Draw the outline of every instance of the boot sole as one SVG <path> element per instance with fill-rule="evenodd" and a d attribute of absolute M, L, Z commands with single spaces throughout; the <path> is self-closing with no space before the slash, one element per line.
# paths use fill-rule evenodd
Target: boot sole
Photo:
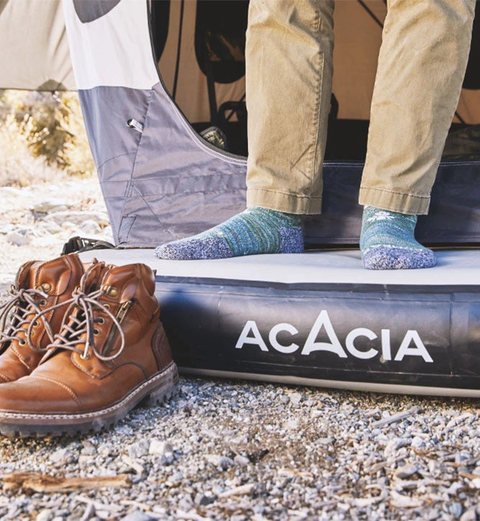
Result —
<path fill-rule="evenodd" d="M 94 432 L 110 427 L 123 418 L 137 405 L 153 406 L 171 398 L 178 383 L 179 378 L 176 364 L 173 362 L 165 369 L 131 391 L 120 401 L 103 409 L 91 412 L 55 414 L 19 413 L 0 411 L 0 434 L 7 437 L 20 437 L 33 436 L 40 437 L 65 435 L 70 436 Z"/>

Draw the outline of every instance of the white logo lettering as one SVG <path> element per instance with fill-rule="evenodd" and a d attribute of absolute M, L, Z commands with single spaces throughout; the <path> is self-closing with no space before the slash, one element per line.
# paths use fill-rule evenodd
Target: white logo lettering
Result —
<path fill-rule="evenodd" d="M 426 349 L 417 331 L 413 330 L 409 330 L 406 334 L 404 340 L 403 340 L 395 357 L 395 361 L 403 361 L 404 356 L 408 355 L 413 356 L 419 356 L 423 358 L 427 362 L 433 362 L 433 360 Z M 413 340 L 414 345 L 415 344 L 416 348 L 410 346 Z"/>
<path fill-rule="evenodd" d="M 319 315 L 307 339 L 301 354 L 304 355 L 308 355 L 314 351 L 327 351 L 335 353 L 342 358 L 347 358 L 347 355 L 339 341 L 334 330 L 328 314 L 326 310 L 323 310 Z M 322 327 L 324 328 L 331 343 L 321 342 L 315 342 Z"/>
<path fill-rule="evenodd" d="M 348 358 L 347 353 L 338 338 L 327 311 L 322 309 L 310 331 L 303 347 L 293 341 L 287 345 L 281 344 L 278 339 L 278 335 L 282 332 L 286 332 L 293 336 L 300 334 L 296 327 L 288 323 L 279 323 L 270 330 L 268 337 L 271 347 L 282 354 L 290 354 L 300 351 L 301 355 L 307 356 L 316 351 L 327 351 L 335 354 L 340 358 Z M 378 335 L 373 331 L 367 328 L 360 327 L 352 330 L 347 335 L 345 341 L 345 347 L 349 354 L 359 359 L 366 360 L 373 358 L 381 353 L 380 362 L 392 361 L 391 329 L 382 329 L 380 336 L 380 346 L 374 344 L 366 352 L 355 347 L 355 341 L 360 337 L 365 337 L 372 342 L 378 339 Z M 417 330 L 408 330 L 399 347 L 394 360 L 400 362 L 407 356 L 421 357 L 425 362 L 432 363 L 433 359 L 428 352 Z M 246 344 L 258 346 L 262 352 L 270 352 L 255 321 L 250 319 L 245 325 L 237 341 L 236 348 L 241 350 Z M 323 328 L 329 342 L 320 342 L 316 340 Z"/>
<path fill-rule="evenodd" d="M 258 345 L 262 351 L 268 352 L 268 349 L 261 335 L 257 325 L 255 321 L 249 320 L 245 325 L 242 331 L 235 347 L 238 349 L 240 349 L 246 344 Z M 252 331 L 253 337 L 249 337 L 248 334 Z"/>
<path fill-rule="evenodd" d="M 352 331 L 347 335 L 345 343 L 348 351 L 354 356 L 360 359 L 370 359 L 374 357 L 378 354 L 378 351 L 372 348 L 367 351 L 361 351 L 357 349 L 354 345 L 354 340 L 360 336 L 364 336 L 371 340 L 378 338 L 376 334 L 372 331 L 368 329 L 364 328 L 357 328 Z"/>
<path fill-rule="evenodd" d="M 292 343 L 290 345 L 286 346 L 280 344 L 277 339 L 277 336 L 280 331 L 286 331 L 293 335 L 298 334 L 298 330 L 290 324 L 286 323 L 282 323 L 273 327 L 269 334 L 269 339 L 270 343 L 274 349 L 282 353 L 288 354 L 293 353 L 298 350 L 299 346 L 298 344 Z"/>

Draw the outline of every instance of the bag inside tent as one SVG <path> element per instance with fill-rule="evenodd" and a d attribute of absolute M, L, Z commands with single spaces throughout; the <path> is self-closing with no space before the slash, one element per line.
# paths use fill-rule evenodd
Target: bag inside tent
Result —
<path fill-rule="evenodd" d="M 438 267 L 427 270 L 370 271 L 362 269 L 358 241 L 362 215 L 357 200 L 368 134 L 369 110 L 387 6 L 383 0 L 346 0 L 336 1 L 334 75 L 324 173 L 324 214 L 305 220 L 305 239 L 312 251 L 297 255 L 262 255 L 211 261 L 170 261 L 155 259 L 152 249 L 160 243 L 201 232 L 244 210 L 247 143 L 247 111 L 245 101 L 245 33 L 248 11 L 248 0 L 62 0 L 34 0 L 0 0 L 0 45 L 11 52 L 0 54 L 1 87 L 47 90 L 78 89 L 88 135 L 114 234 L 116 248 L 82 252 L 83 261 L 96 257 L 112 264 L 146 263 L 156 270 L 156 292 L 162 311 L 162 320 L 177 363 L 182 373 L 381 392 L 480 397 L 480 17 L 476 20 L 468 69 L 435 184 L 429 216 L 419 219 L 417 239 L 436 248 Z M 88 241 L 76 240 L 64 252 L 92 246 Z M 17 28 L 30 19 L 28 43 Z"/>

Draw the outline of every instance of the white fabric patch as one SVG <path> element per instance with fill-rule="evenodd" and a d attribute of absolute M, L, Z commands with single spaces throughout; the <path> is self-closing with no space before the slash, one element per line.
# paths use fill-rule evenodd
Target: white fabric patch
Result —
<path fill-rule="evenodd" d="M 147 0 L 123 0 L 102 18 L 83 24 L 77 16 L 72 0 L 63 0 L 63 5 L 71 56 L 78 89 L 90 89 L 100 86 L 112 86 L 146 90 L 150 89 L 160 80 L 154 60 L 149 30 Z"/>

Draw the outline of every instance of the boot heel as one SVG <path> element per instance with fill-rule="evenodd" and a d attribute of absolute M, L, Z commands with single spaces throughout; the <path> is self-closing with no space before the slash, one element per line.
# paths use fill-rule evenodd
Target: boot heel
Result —
<path fill-rule="evenodd" d="M 179 378 L 177 370 L 175 366 L 175 371 L 172 379 L 168 385 L 164 385 L 159 388 L 155 389 L 147 396 L 143 399 L 142 405 L 148 407 L 163 403 L 169 400 L 176 394 Z"/>

